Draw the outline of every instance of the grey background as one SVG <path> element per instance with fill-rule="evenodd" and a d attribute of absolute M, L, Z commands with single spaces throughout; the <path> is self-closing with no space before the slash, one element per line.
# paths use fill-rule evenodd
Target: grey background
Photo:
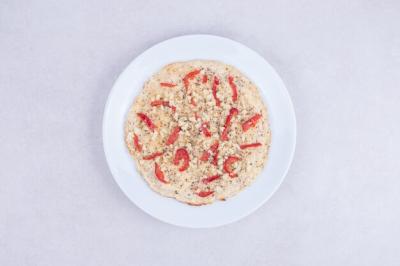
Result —
<path fill-rule="evenodd" d="M 276 265 L 400 265 L 400 50 L 400 1 L 355 1 L 340 0 L 318 1 L 108 1 L 104 0 L 34 1 L 1 0 L 0 8 L 0 265 Z M 111 177 L 103 155 L 101 136 L 102 111 L 108 94 L 117 76 L 132 59 L 150 46 L 167 38 L 190 33 L 210 33 L 234 39 L 259 52 L 274 66 L 285 82 L 294 102 L 298 124 L 298 144 L 293 164 L 282 186 L 267 204 L 250 216 L 237 223 L 216 229 L 193 230 L 175 227 L 160 222 L 143 213 L 124 196 Z"/>

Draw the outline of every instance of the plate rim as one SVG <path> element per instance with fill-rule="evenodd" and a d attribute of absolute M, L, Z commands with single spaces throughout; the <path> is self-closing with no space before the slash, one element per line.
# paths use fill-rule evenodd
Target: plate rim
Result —
<path fill-rule="evenodd" d="M 163 40 L 152 45 L 145 49 L 133 58 L 123 69 L 115 80 L 107 97 L 104 108 L 102 123 L 102 135 L 103 151 L 106 159 L 107 165 L 114 180 L 127 198 L 141 210 L 152 217 L 158 220 L 171 225 L 189 228 L 211 228 L 218 227 L 236 222 L 253 213 L 268 201 L 276 192 L 282 184 L 288 173 L 293 161 L 296 149 L 297 139 L 297 122 L 295 109 L 290 95 L 284 82 L 278 73 L 264 57 L 254 50 L 245 45 L 240 42 L 221 36 L 209 34 L 189 34 L 185 35 L 181 35 Z M 227 222 L 218 223 L 211 225 L 197 226 L 193 226 L 186 224 L 181 224 L 163 219 L 153 214 L 136 202 L 132 200 L 123 186 L 119 183 L 115 173 L 111 164 L 110 153 L 107 152 L 106 144 L 106 135 L 107 119 L 110 108 L 111 100 L 116 92 L 116 85 L 120 82 L 127 71 L 139 58 L 152 49 L 174 40 L 186 38 L 191 38 L 194 37 L 219 39 L 231 42 L 244 48 L 255 55 L 267 65 L 279 80 L 282 84 L 285 97 L 290 108 L 293 125 L 292 132 L 292 144 L 287 163 L 283 172 L 282 176 L 272 189 L 269 195 L 265 196 L 259 203 L 253 206 L 243 213 Z"/>

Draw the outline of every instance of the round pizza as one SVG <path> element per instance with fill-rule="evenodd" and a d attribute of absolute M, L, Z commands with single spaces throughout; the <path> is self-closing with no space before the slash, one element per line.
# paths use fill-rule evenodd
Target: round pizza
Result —
<path fill-rule="evenodd" d="M 244 75 L 234 67 L 217 61 L 195 60 L 169 64 L 151 77 L 144 85 L 143 89 L 134 101 L 127 115 L 125 126 L 125 141 L 128 149 L 135 161 L 139 172 L 153 190 L 164 196 L 171 197 L 194 206 L 208 204 L 234 196 L 252 183 L 264 166 L 267 161 L 271 138 L 267 109 L 261 98 L 257 87 Z"/>

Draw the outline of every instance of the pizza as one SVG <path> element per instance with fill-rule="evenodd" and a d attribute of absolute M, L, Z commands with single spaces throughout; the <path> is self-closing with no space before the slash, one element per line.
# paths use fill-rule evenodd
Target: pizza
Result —
<path fill-rule="evenodd" d="M 125 143 L 136 164 L 138 171 L 153 190 L 160 194 L 194 206 L 208 204 L 234 196 L 252 183 L 266 164 L 271 140 L 267 109 L 256 86 L 236 68 L 218 61 L 201 60 L 177 62 L 165 66 L 146 81 L 141 92 L 135 99 L 127 115 L 125 126 Z"/>

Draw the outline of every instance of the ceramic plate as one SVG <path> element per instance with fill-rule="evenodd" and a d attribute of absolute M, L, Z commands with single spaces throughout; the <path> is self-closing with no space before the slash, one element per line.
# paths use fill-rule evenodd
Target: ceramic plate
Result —
<path fill-rule="evenodd" d="M 294 154 L 296 137 L 296 126 L 295 115 L 290 97 L 281 79 L 267 61 L 258 54 L 244 45 L 229 39 L 210 35 L 188 35 L 170 39 L 155 45 L 144 52 L 131 62 L 118 78 L 109 95 L 105 108 L 103 120 L 103 142 L 105 155 L 112 174 L 116 182 L 129 199 L 145 212 L 162 221 L 179 226 L 197 228 L 216 227 L 236 221 L 252 213 L 269 199 L 282 182 L 289 168 Z M 269 159 L 265 168 L 252 184 L 237 195 L 224 201 L 219 201 L 209 205 L 197 207 L 187 205 L 170 198 L 162 197 L 151 189 L 137 171 L 133 159 L 129 154 L 124 142 L 124 124 L 126 115 L 135 97 L 139 94 L 145 81 L 164 66 L 169 63 L 194 59 L 217 60 L 232 65 L 237 68 L 256 84 L 259 89 L 269 111 L 272 138 Z"/>

